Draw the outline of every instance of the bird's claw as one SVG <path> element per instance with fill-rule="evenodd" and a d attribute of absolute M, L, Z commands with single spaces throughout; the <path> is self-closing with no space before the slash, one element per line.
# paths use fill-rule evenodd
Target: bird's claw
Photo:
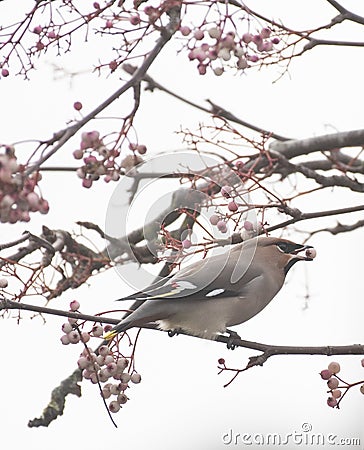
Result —
<path fill-rule="evenodd" d="M 231 350 L 234 350 L 236 347 L 235 343 L 234 345 L 234 340 L 237 339 L 241 339 L 237 332 L 230 330 L 227 329 L 226 331 L 229 335 L 227 343 L 227 348 Z"/>
<path fill-rule="evenodd" d="M 172 330 L 168 330 L 168 336 L 171 337 L 175 336 L 179 334 L 179 329 L 174 329 Z"/>

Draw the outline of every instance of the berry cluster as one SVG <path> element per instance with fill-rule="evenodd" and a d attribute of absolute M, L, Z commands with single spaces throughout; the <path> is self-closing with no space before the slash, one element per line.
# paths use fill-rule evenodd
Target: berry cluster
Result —
<path fill-rule="evenodd" d="M 83 159 L 84 165 L 77 169 L 77 174 L 82 180 L 83 187 L 88 188 L 92 187 L 93 182 L 98 180 L 103 176 L 105 182 L 118 181 L 120 177 L 120 168 L 127 172 L 143 161 L 141 157 L 136 154 L 136 152 L 141 155 L 146 153 L 147 149 L 145 145 L 131 144 L 128 146 L 134 153 L 126 156 L 119 165 L 115 160 L 120 154 L 119 150 L 113 149 L 109 150 L 104 144 L 98 131 L 82 132 L 81 139 L 80 148 L 74 151 L 73 155 L 75 159 L 79 160 Z"/>
<path fill-rule="evenodd" d="M 225 185 L 221 187 L 220 193 L 224 198 L 228 200 L 227 207 L 230 213 L 236 213 L 239 209 L 240 205 L 237 199 L 238 195 L 234 190 L 234 188 L 228 185 Z M 218 230 L 222 233 L 227 233 L 228 229 L 227 221 L 229 217 L 216 213 L 211 215 L 209 220 L 212 225 L 217 227 Z M 240 233 L 243 240 L 248 239 L 256 235 L 259 231 L 257 228 L 251 221 L 245 220 L 241 228 Z"/>
<path fill-rule="evenodd" d="M 24 174 L 25 166 L 18 164 L 14 148 L 6 145 L 4 154 L 0 154 L 0 221 L 3 223 L 9 223 L 13 224 L 19 221 L 29 222 L 30 218 L 29 212 L 39 212 L 43 214 L 47 214 L 49 210 L 49 206 L 48 202 L 34 191 L 38 183 L 41 179 L 41 174 L 35 172 L 28 176 Z"/>
<path fill-rule="evenodd" d="M 125 393 L 129 386 L 130 382 L 136 384 L 140 383 L 141 379 L 141 375 L 134 371 L 130 374 L 125 370 L 131 367 L 129 360 L 121 355 L 117 352 L 113 352 L 107 345 L 102 345 L 95 351 L 85 344 L 93 337 L 100 338 L 112 328 L 110 325 L 102 326 L 97 324 L 93 326 L 90 332 L 81 332 L 77 323 L 77 319 L 70 318 L 62 326 L 63 335 L 60 339 L 63 345 L 74 344 L 81 342 L 84 344 L 84 348 L 77 362 L 79 368 L 82 372 L 83 378 L 89 380 L 94 384 L 103 384 L 101 393 L 104 399 L 106 400 L 113 396 L 117 396 L 107 404 L 110 412 L 117 413 L 120 409 L 122 404 L 125 404 L 129 399 Z M 75 312 L 79 310 L 81 304 L 75 300 L 70 303 L 70 311 Z"/>
<path fill-rule="evenodd" d="M 327 405 L 330 407 L 335 408 L 333 407 L 339 408 L 339 405 L 343 397 L 349 389 L 355 386 L 360 385 L 360 392 L 364 395 L 364 382 L 360 381 L 352 384 L 346 382 L 337 375 L 340 371 L 340 364 L 336 362 L 331 362 L 326 369 L 322 370 L 320 373 L 321 378 L 327 382 L 329 396 L 327 400 Z M 364 367 L 364 359 L 362 359 L 361 362 L 362 367 Z"/>
<path fill-rule="evenodd" d="M 225 34 L 223 27 L 219 26 L 212 27 L 207 30 L 199 29 L 192 31 L 190 27 L 186 26 L 181 26 L 179 30 L 182 35 L 189 38 L 188 47 L 190 49 L 188 56 L 191 61 L 195 59 L 198 63 L 197 67 L 200 75 L 205 75 L 208 67 L 210 67 L 216 76 L 222 75 L 227 62 L 234 61 L 234 66 L 239 70 L 244 70 L 260 60 L 259 54 L 264 55 L 268 54 L 274 49 L 274 45 L 279 43 L 279 38 L 275 37 L 271 38 L 271 30 L 268 28 L 263 28 L 258 34 L 246 33 L 240 37 L 233 31 L 229 31 Z"/>

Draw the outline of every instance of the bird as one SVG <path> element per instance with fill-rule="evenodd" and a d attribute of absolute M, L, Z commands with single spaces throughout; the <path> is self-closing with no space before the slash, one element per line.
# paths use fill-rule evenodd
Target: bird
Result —
<path fill-rule="evenodd" d="M 160 329 L 169 332 L 170 336 L 182 332 L 186 334 L 213 340 L 219 335 L 228 333 L 235 338 L 240 336 L 229 328 L 243 323 L 255 316 L 267 306 L 280 290 L 291 267 L 298 261 L 312 261 L 316 255 L 316 250 L 310 245 L 298 244 L 286 239 L 272 237 L 260 236 L 245 241 L 232 247 L 230 251 L 203 259 L 191 264 L 157 285 L 118 300 L 135 300 L 139 306 L 122 320 L 104 336 L 105 341 L 110 341 L 118 334 L 134 327 L 140 327 L 155 321 Z"/>

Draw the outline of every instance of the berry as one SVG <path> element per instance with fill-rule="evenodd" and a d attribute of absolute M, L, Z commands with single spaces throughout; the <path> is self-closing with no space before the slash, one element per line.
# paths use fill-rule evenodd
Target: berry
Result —
<path fill-rule="evenodd" d="M 113 27 L 113 22 L 111 20 L 107 20 L 105 24 L 105 27 L 109 29 Z"/>
<path fill-rule="evenodd" d="M 83 343 L 87 343 L 90 339 L 90 337 L 89 333 L 86 332 L 82 332 L 81 335 L 81 339 Z"/>
<path fill-rule="evenodd" d="M 220 219 L 220 217 L 218 215 L 214 214 L 212 216 L 211 214 L 210 220 L 209 218 L 211 224 L 215 226 L 216 226 Z"/>
<path fill-rule="evenodd" d="M 92 332 L 93 336 L 97 337 L 101 337 L 103 334 L 103 327 L 99 325 L 96 325 L 92 328 Z"/>
<path fill-rule="evenodd" d="M 233 212 L 236 212 L 238 209 L 238 204 L 237 206 L 236 202 L 232 201 L 230 203 L 229 201 L 228 208 L 229 210 Z"/>
<path fill-rule="evenodd" d="M 7 287 L 8 286 L 8 282 L 5 278 L 1 278 L 0 281 L 0 288 L 3 289 Z"/>
<path fill-rule="evenodd" d="M 130 374 L 126 373 L 122 373 L 120 377 L 120 381 L 125 384 L 129 382 L 131 378 Z"/>
<path fill-rule="evenodd" d="M 91 178 L 84 178 L 82 182 L 82 186 L 86 188 L 90 188 L 91 187 L 93 182 Z"/>
<path fill-rule="evenodd" d="M 226 228 L 226 224 L 223 220 L 219 220 L 217 224 L 217 228 L 221 231 Z"/>
<path fill-rule="evenodd" d="M 338 382 L 337 378 L 330 378 L 327 383 L 328 387 L 332 390 L 337 388 L 339 384 L 339 380 Z"/>
<path fill-rule="evenodd" d="M 33 30 L 34 33 L 39 35 L 40 33 L 41 35 L 42 30 L 43 30 L 41 26 L 36 26 Z"/>
<path fill-rule="evenodd" d="M 118 358 L 117 364 L 116 362 L 118 369 L 119 372 L 120 370 L 120 374 L 128 365 L 128 360 L 125 358 L 120 358 L 119 360 Z"/>
<path fill-rule="evenodd" d="M 115 71 L 117 69 L 118 65 L 118 63 L 114 60 L 109 63 L 109 68 L 112 70 L 110 71 Z"/>
<path fill-rule="evenodd" d="M 73 157 L 78 160 L 82 159 L 84 155 L 84 152 L 80 149 L 78 149 L 73 152 Z"/>
<path fill-rule="evenodd" d="M 218 360 L 218 364 L 223 365 L 225 364 L 225 359 L 223 358 L 219 358 Z"/>
<path fill-rule="evenodd" d="M 187 36 L 191 33 L 191 29 L 187 26 L 181 26 L 179 30 L 183 36 Z"/>
<path fill-rule="evenodd" d="M 245 33 L 244 35 L 243 33 L 242 39 L 244 43 L 248 44 L 253 40 L 253 36 L 249 33 Z"/>
<path fill-rule="evenodd" d="M 79 111 L 81 110 L 83 106 L 81 102 L 77 101 L 75 102 L 74 102 L 73 106 L 75 110 Z"/>
<path fill-rule="evenodd" d="M 336 362 L 331 362 L 328 366 L 328 370 L 333 374 L 339 373 L 340 371 L 340 364 Z"/>
<path fill-rule="evenodd" d="M 128 398 L 124 393 L 120 393 L 117 398 L 117 402 L 121 405 L 121 404 L 125 404 L 127 402 Z"/>
<path fill-rule="evenodd" d="M 138 25 L 140 22 L 141 21 L 139 15 L 133 15 L 135 16 L 131 16 L 129 20 L 132 25 Z"/>
<path fill-rule="evenodd" d="M 191 241 L 188 239 L 186 239 L 182 241 L 182 247 L 186 249 L 189 249 L 192 245 Z"/>
<path fill-rule="evenodd" d="M 98 349 L 99 355 L 100 355 L 104 357 L 108 355 L 109 353 L 109 349 L 106 345 L 102 345 L 101 347 L 100 345 L 99 351 Z"/>
<path fill-rule="evenodd" d="M 209 36 L 214 39 L 220 39 L 222 33 L 221 29 L 217 27 L 214 27 L 208 30 L 208 32 Z"/>
<path fill-rule="evenodd" d="M 82 356 L 77 361 L 78 366 L 81 370 L 86 369 L 90 364 L 90 363 L 86 357 Z"/>
<path fill-rule="evenodd" d="M 217 67 L 213 69 L 214 74 L 217 76 L 221 76 L 223 74 L 224 70 L 224 68 L 222 67 Z"/>
<path fill-rule="evenodd" d="M 72 325 L 68 322 L 67 322 L 62 325 L 62 331 L 66 334 L 70 333 L 73 329 Z"/>
<path fill-rule="evenodd" d="M 306 257 L 309 258 L 314 259 L 316 257 L 317 253 L 315 249 L 311 248 L 309 249 L 307 249 L 305 253 Z"/>
<path fill-rule="evenodd" d="M 230 194 L 232 190 L 232 187 L 227 185 L 226 185 L 222 187 L 220 193 L 221 191 L 221 193 L 225 198 L 229 198 L 231 197 Z"/>
<path fill-rule="evenodd" d="M 75 330 L 74 330 L 67 334 L 70 343 L 75 344 L 79 342 L 80 341 L 80 337 L 79 333 Z"/>
<path fill-rule="evenodd" d="M 337 404 L 337 400 L 335 398 L 331 397 L 330 396 L 327 400 L 327 402 L 328 406 L 333 407 L 335 407 Z"/>
<path fill-rule="evenodd" d="M 269 38 L 271 34 L 271 30 L 268 28 L 263 28 L 260 33 L 261 38 L 265 39 Z"/>
<path fill-rule="evenodd" d="M 362 367 L 364 367 L 364 359 L 362 359 L 361 362 Z"/>
<path fill-rule="evenodd" d="M 194 32 L 194 38 L 197 40 L 202 40 L 204 36 L 204 32 L 201 30 L 199 29 Z"/>
<path fill-rule="evenodd" d="M 360 386 L 360 391 L 363 395 L 364 394 L 364 384 Z"/>
<path fill-rule="evenodd" d="M 63 345 L 68 345 L 70 343 L 69 338 L 67 334 L 63 335 L 60 339 Z"/>
<path fill-rule="evenodd" d="M 138 152 L 138 153 L 142 155 L 146 153 L 147 151 L 147 147 L 144 145 L 138 145 L 136 148 L 136 149 Z"/>
<path fill-rule="evenodd" d="M 4 78 L 5 77 L 9 76 L 9 72 L 8 69 L 4 68 L 1 70 L 1 74 Z"/>
<path fill-rule="evenodd" d="M 141 382 L 141 375 L 138 373 L 134 373 L 132 374 L 130 379 L 132 383 L 137 384 Z"/>
<path fill-rule="evenodd" d="M 342 390 L 336 389 L 334 390 L 333 390 L 331 394 L 332 394 L 332 397 L 336 399 L 340 398 L 342 394 L 341 391 Z"/>
<path fill-rule="evenodd" d="M 327 380 L 331 378 L 332 374 L 333 373 L 329 370 L 325 369 L 320 372 L 320 375 L 323 380 Z"/>
<path fill-rule="evenodd" d="M 74 300 L 70 302 L 70 310 L 73 311 L 77 311 L 80 307 L 80 303 L 76 300 Z"/>
<path fill-rule="evenodd" d="M 109 408 L 110 412 L 115 413 L 119 411 L 120 409 L 120 404 L 116 401 L 111 401 L 109 405 Z"/>
<path fill-rule="evenodd" d="M 246 231 L 252 231 L 254 228 L 253 224 L 251 224 L 253 223 L 249 221 L 245 221 L 243 226 Z"/>

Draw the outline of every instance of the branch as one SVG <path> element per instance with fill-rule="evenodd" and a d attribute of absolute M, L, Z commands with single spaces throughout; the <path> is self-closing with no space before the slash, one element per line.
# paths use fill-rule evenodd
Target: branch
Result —
<path fill-rule="evenodd" d="M 270 144 L 270 149 L 275 151 L 290 159 L 298 156 L 305 155 L 318 151 L 323 151 L 346 147 L 355 147 L 364 145 L 364 129 L 359 129 L 350 131 L 335 133 L 304 139 L 291 140 L 283 142 L 279 141 L 275 141 Z"/>
<path fill-rule="evenodd" d="M 143 63 L 135 72 L 132 78 L 116 91 L 112 95 L 99 105 L 92 111 L 75 124 L 64 130 L 62 130 L 55 135 L 50 141 L 58 141 L 58 143 L 48 152 L 43 155 L 35 164 L 31 166 L 25 171 L 25 175 L 28 175 L 33 172 L 38 170 L 40 166 L 54 154 L 74 135 L 87 123 L 97 116 L 101 112 L 129 89 L 138 85 L 143 78 L 149 68 L 165 45 L 171 38 L 178 28 L 179 22 L 176 17 L 173 16 L 170 10 L 170 21 L 169 25 L 162 29 L 161 34 L 154 47 L 145 59 Z"/>

